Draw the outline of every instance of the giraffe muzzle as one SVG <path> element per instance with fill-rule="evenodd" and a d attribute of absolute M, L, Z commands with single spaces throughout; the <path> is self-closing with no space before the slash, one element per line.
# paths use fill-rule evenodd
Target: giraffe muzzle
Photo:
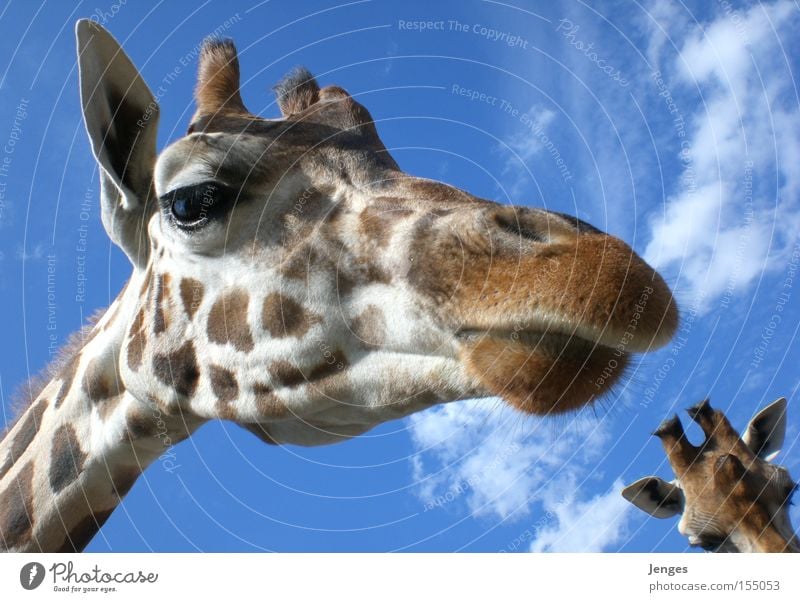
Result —
<path fill-rule="evenodd" d="M 664 280 L 625 243 L 578 220 L 538 210 L 500 207 L 479 210 L 478 218 L 462 217 L 428 234 L 427 255 L 438 258 L 414 275 L 415 283 L 434 297 L 441 320 L 454 330 L 468 371 L 491 393 L 505 398 L 524 411 L 540 414 L 568 411 L 584 405 L 605 394 L 624 374 L 632 354 L 647 352 L 667 344 L 678 326 L 678 313 L 674 299 Z M 465 228 L 464 220 L 475 219 L 472 229 Z M 446 233 L 459 231 L 457 240 Z"/>

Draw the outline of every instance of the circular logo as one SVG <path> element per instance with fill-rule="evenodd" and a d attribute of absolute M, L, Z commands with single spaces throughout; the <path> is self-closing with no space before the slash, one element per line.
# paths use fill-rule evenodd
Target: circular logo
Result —
<path fill-rule="evenodd" d="M 23 588 L 27 590 L 31 590 L 35 589 L 41 585 L 45 576 L 45 569 L 43 565 L 37 562 L 30 562 L 23 566 L 20 572 L 20 582 Z"/>

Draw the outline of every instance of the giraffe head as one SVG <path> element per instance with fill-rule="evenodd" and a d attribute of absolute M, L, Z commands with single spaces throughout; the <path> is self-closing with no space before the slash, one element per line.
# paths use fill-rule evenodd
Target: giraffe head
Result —
<path fill-rule="evenodd" d="M 792 495 L 797 487 L 784 467 L 771 463 L 783 443 L 786 425 L 786 400 L 781 398 L 759 412 L 749 423 L 743 437 L 739 436 L 723 413 L 712 408 L 707 400 L 689 409 L 689 416 L 702 427 L 705 438 L 701 445 L 695 446 L 688 441 L 677 416 L 665 421 L 654 434 L 660 438 L 677 480 L 670 484 L 656 476 L 645 477 L 625 488 L 621 494 L 639 508 L 658 518 L 666 518 L 682 513 L 678 530 L 689 539 L 690 544 L 710 551 L 731 552 L 769 552 L 800 551 L 789 517 L 788 510 Z"/>
<path fill-rule="evenodd" d="M 676 329 L 677 311 L 671 293 L 660 276 L 621 241 L 575 218 L 543 210 L 501 205 L 479 199 L 451 187 L 404 174 L 383 145 L 368 111 L 339 86 L 320 87 L 307 71 L 298 69 L 276 87 L 281 118 L 265 119 L 249 113 L 240 97 L 237 52 L 231 42 L 210 40 L 202 46 L 195 98 L 197 109 L 186 135 L 156 153 L 158 104 L 137 71 L 107 31 L 85 20 L 78 25 L 82 102 L 91 144 L 102 171 L 103 220 L 108 233 L 134 263 L 134 276 L 119 301 L 118 319 L 127 323 L 118 362 L 119 376 L 127 391 L 168 413 L 235 420 L 268 441 L 313 444 L 338 440 L 437 403 L 469 397 L 498 395 L 527 413 L 546 414 L 577 409 L 602 396 L 621 376 L 632 355 L 666 344 Z"/>

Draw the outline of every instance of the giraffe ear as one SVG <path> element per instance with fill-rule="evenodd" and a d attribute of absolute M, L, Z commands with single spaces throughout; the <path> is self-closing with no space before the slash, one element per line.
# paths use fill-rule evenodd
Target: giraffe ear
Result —
<path fill-rule="evenodd" d="M 249 115 L 249 111 L 245 108 L 240 92 L 240 71 L 237 51 L 233 41 L 226 39 L 219 39 L 211 37 L 204 40 L 200 51 L 198 77 L 195 92 L 195 97 L 197 108 L 192 123 L 204 115 L 213 116 L 220 114 L 226 114 Z"/>
<path fill-rule="evenodd" d="M 766 461 L 771 461 L 779 452 L 784 442 L 786 427 L 786 415 L 787 403 L 785 398 L 780 398 L 760 411 L 749 423 L 743 437 L 745 444 L 760 458 Z"/>
<path fill-rule="evenodd" d="M 152 177 L 156 156 L 156 139 L 159 108 L 153 95 L 130 60 L 113 37 L 97 23 L 85 19 L 77 22 L 76 31 L 82 111 L 93 154 L 100 167 L 102 218 L 103 224 L 111 239 L 124 250 L 135 266 L 141 266 L 146 263 L 149 250 L 147 235 L 147 219 L 156 205 L 150 201 L 153 191 Z"/>
<path fill-rule="evenodd" d="M 624 498 L 645 512 L 657 518 L 668 518 L 683 512 L 684 500 L 683 494 L 678 486 L 673 483 L 669 483 L 657 476 L 650 476 L 641 479 L 623 489 L 621 493 Z"/>
<path fill-rule="evenodd" d="M 286 117 L 302 112 L 318 101 L 320 97 L 320 88 L 316 80 L 308 70 L 302 67 L 297 67 L 287 75 L 274 87 L 281 114 Z"/>

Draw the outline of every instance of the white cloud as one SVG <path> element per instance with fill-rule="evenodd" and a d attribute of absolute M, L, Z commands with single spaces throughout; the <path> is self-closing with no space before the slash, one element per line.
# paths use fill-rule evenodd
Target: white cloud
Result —
<path fill-rule="evenodd" d="M 648 62 L 652 65 L 661 65 L 661 57 L 665 47 L 672 43 L 671 36 L 677 31 L 685 30 L 687 26 L 686 14 L 682 12 L 682 6 L 676 2 L 655 1 L 647 9 L 646 16 L 640 18 L 642 22 L 644 29 L 649 31 L 649 36 L 647 52 Z"/>
<path fill-rule="evenodd" d="M 43 258 L 45 254 L 45 246 L 41 243 L 36 243 L 31 250 L 26 250 L 20 246 L 17 250 L 17 259 L 24 261 L 30 261 L 39 260 Z"/>
<path fill-rule="evenodd" d="M 499 146 L 500 151 L 508 155 L 504 166 L 501 171 L 501 175 L 505 180 L 508 195 L 513 199 L 522 194 L 532 183 L 535 172 L 529 172 L 532 158 L 546 150 L 555 159 L 560 158 L 561 154 L 548 132 L 548 127 L 556 117 L 556 112 L 534 104 L 525 114 L 520 117 L 514 133 L 507 138 L 504 145 Z"/>
<path fill-rule="evenodd" d="M 603 477 L 596 465 L 607 449 L 610 437 L 607 423 L 595 420 L 586 426 L 577 419 L 565 424 L 551 418 L 540 420 L 524 416 L 497 398 L 448 404 L 409 417 L 409 427 L 416 453 L 410 460 L 417 494 L 426 511 L 443 508 L 467 508 L 472 514 L 490 519 L 520 520 L 531 515 L 535 505 L 542 504 L 555 508 L 566 496 L 579 507 L 589 507 L 596 502 L 580 494 Z M 567 521 L 566 509 L 558 509 L 557 519 Z"/>
<path fill-rule="evenodd" d="M 632 506 L 621 496 L 622 482 L 618 479 L 606 493 L 597 495 L 588 500 L 582 501 L 575 496 L 575 483 L 565 482 L 562 487 L 554 487 L 545 499 L 544 508 L 546 512 L 545 516 L 555 521 L 555 525 L 547 525 L 539 529 L 536 539 L 532 543 L 530 548 L 531 552 L 591 552 L 612 551 L 628 536 L 628 523 Z"/>
<path fill-rule="evenodd" d="M 701 92 L 702 103 L 691 113 L 685 113 L 687 132 L 685 154 L 681 157 L 684 169 L 676 191 L 668 198 L 666 212 L 650 222 L 651 238 L 644 257 L 658 268 L 667 269 L 677 278 L 676 288 L 696 298 L 705 298 L 702 310 L 722 294 L 746 286 L 763 271 L 785 265 L 785 259 L 800 224 L 797 195 L 800 190 L 800 174 L 797 169 L 800 152 L 800 112 L 792 86 L 791 74 L 777 31 L 792 32 L 800 14 L 788 0 L 754 6 L 746 11 L 721 15 L 701 29 L 681 29 L 662 23 L 681 53 L 667 61 L 665 33 L 653 25 L 650 50 L 680 106 L 685 107 L 690 94 Z M 668 12 L 675 22 L 682 18 Z"/>

